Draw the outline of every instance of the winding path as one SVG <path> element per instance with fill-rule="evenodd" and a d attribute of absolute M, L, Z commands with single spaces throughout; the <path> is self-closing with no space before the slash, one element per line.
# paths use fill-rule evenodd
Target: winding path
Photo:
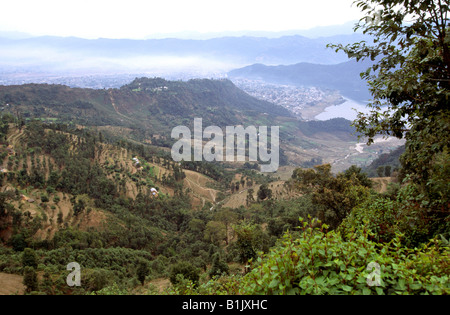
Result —
<path fill-rule="evenodd" d="M 131 118 L 119 112 L 117 106 L 115 102 L 114 95 L 113 97 L 112 91 L 108 91 L 109 97 L 112 105 L 116 113 L 120 116 L 128 120 L 132 119 Z"/>

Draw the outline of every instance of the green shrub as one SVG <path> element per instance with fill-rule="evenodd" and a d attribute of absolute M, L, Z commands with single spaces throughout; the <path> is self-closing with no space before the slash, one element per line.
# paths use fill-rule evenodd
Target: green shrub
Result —
<path fill-rule="evenodd" d="M 402 243 L 407 246 L 413 248 L 425 244 L 431 239 L 442 235 L 447 238 L 450 236 L 449 214 L 443 207 L 441 211 L 433 212 L 423 205 L 423 201 L 418 196 L 417 187 L 411 183 L 400 188 L 395 200 L 391 196 L 373 195 L 361 204 L 356 206 L 346 218 L 342 222 L 338 229 L 344 235 L 357 226 L 366 225 L 372 233 L 372 240 L 379 242 L 389 242 L 395 237 L 395 233 L 399 232 L 403 234 Z"/>
<path fill-rule="evenodd" d="M 223 260 L 219 253 L 214 253 L 212 259 L 212 266 L 210 270 L 209 271 L 209 275 L 211 278 L 215 277 L 219 277 L 223 275 L 224 274 L 228 274 L 229 272 L 229 267 L 225 260 Z"/>
<path fill-rule="evenodd" d="M 175 285 L 179 282 L 180 277 L 176 277 L 181 274 L 183 279 L 192 281 L 193 284 L 198 284 L 200 276 L 200 270 L 191 264 L 187 262 L 180 262 L 172 266 L 170 273 L 170 282 Z"/>
<path fill-rule="evenodd" d="M 395 232 L 398 231 L 398 210 L 397 203 L 388 198 L 378 196 L 374 196 L 352 210 L 348 217 L 344 220 L 338 228 L 342 235 L 344 236 L 353 230 L 355 226 L 360 226 L 365 225 L 372 234 L 371 235 L 372 240 L 378 242 L 390 242 L 395 236 Z"/>
<path fill-rule="evenodd" d="M 311 223 L 303 222 L 303 228 L 298 238 L 294 238 L 291 234 L 285 234 L 282 242 L 271 250 L 269 254 L 259 257 L 254 264 L 252 271 L 244 278 L 241 294 L 385 294 L 450 294 L 449 274 L 450 268 L 450 248 L 437 240 L 432 241 L 421 249 L 409 249 L 401 245 L 401 235 L 396 235 L 390 243 L 380 244 L 369 240 L 371 233 L 367 227 L 349 233 L 344 241 L 339 232 L 333 231 L 327 233 L 325 225 L 320 228 L 313 228 Z M 369 281 L 375 281 L 380 285 L 369 285 Z M 379 267 L 378 275 L 374 266 Z"/>
<path fill-rule="evenodd" d="M 47 195 L 43 194 L 41 196 L 41 201 L 44 202 L 49 202 L 49 199 Z"/>

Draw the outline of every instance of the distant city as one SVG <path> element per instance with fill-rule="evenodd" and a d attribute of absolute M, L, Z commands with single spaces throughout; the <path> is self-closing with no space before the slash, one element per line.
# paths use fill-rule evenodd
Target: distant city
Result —
<path fill-rule="evenodd" d="M 323 99 L 326 93 L 315 87 L 299 87 L 287 85 L 279 85 L 267 83 L 259 80 L 237 79 L 232 81 L 240 88 L 249 94 L 259 99 L 264 100 L 281 106 L 292 112 L 296 117 L 300 118 L 302 117 L 301 113 L 305 106 L 310 106 Z"/>
<path fill-rule="evenodd" d="M 145 77 L 162 77 L 168 80 L 187 80 L 195 78 L 204 77 L 200 74 L 190 73 L 175 73 L 171 74 L 163 73 L 140 73 L 128 74 L 124 73 L 118 74 L 103 74 L 81 75 L 71 75 L 67 76 L 55 74 L 46 74 L 28 73 L 28 74 L 17 72 L 19 73 L 2 73 L 0 76 L 0 85 L 12 85 L 35 84 L 59 84 L 68 86 L 74 88 L 84 88 L 101 89 L 118 88 L 131 82 L 136 78 Z M 218 73 L 211 73 L 208 77 L 210 78 L 219 79 L 223 78 L 227 75 Z"/>

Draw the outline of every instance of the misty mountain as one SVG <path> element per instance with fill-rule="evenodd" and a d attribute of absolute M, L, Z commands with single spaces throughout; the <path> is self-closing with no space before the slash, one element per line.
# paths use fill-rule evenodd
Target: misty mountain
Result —
<path fill-rule="evenodd" d="M 222 72 L 256 63 L 263 63 L 268 65 L 291 64 L 302 62 L 306 62 L 322 64 L 335 64 L 347 60 L 347 56 L 325 47 L 329 43 L 346 43 L 360 41 L 364 36 L 360 34 L 353 34 L 334 37 L 309 38 L 297 35 L 274 38 L 244 36 L 240 37 L 224 37 L 205 40 L 178 39 L 172 38 L 140 40 L 118 39 L 97 39 L 91 40 L 72 37 L 53 37 L 49 36 L 17 39 L 7 38 L 0 38 L 0 70 L 8 72 L 25 72 L 30 69 L 34 72 L 75 73 L 91 73 L 95 72 L 110 73 L 132 72 L 137 73 L 151 72 L 157 74 L 178 71 L 189 71 L 200 74 Z"/>
<path fill-rule="evenodd" d="M 229 78 L 243 78 L 264 81 L 268 83 L 301 86 L 310 86 L 336 90 L 340 91 L 343 96 L 362 102 L 367 101 L 370 97 L 369 91 L 366 82 L 360 78 L 360 73 L 366 70 L 370 67 L 371 63 L 364 61 L 356 62 L 356 60 L 349 61 L 333 65 L 328 65 L 309 63 L 299 63 L 292 65 L 269 66 L 261 64 L 256 64 L 238 69 L 233 70 L 228 73 Z"/>

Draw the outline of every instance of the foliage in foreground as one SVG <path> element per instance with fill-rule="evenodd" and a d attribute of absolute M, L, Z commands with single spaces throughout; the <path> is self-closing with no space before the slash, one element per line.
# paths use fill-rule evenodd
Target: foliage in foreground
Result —
<path fill-rule="evenodd" d="M 195 287 L 190 281 L 181 282 L 166 293 L 173 294 L 243 294 L 248 295 L 263 294 L 267 295 L 286 294 L 386 294 L 394 295 L 401 294 L 450 294 L 450 250 L 448 243 L 435 239 L 420 248 L 409 249 L 401 244 L 402 236 L 398 234 L 388 243 L 381 244 L 370 240 L 371 232 L 366 227 L 347 233 L 345 241 L 338 231 L 327 232 L 327 226 L 312 227 L 318 223 L 314 220 L 310 222 L 302 222 L 302 229 L 298 236 L 287 232 L 277 246 L 273 247 L 268 254 L 259 256 L 253 264 L 250 272 L 244 276 L 233 276 L 217 278 Z"/>

